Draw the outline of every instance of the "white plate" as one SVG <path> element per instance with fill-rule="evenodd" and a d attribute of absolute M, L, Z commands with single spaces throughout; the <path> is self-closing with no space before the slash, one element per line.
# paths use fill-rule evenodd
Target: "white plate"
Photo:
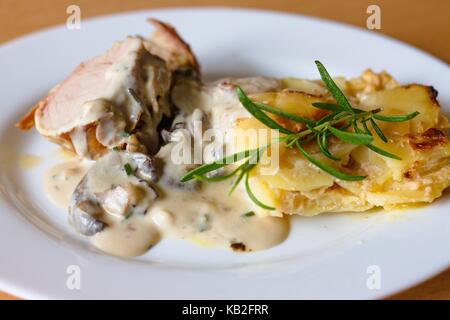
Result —
<path fill-rule="evenodd" d="M 57 158 L 55 154 L 57 148 L 34 132 L 23 133 L 13 128 L 14 122 L 53 85 L 63 79 L 80 61 L 103 52 L 115 41 L 131 34 L 147 35 L 151 30 L 144 19 L 154 17 L 173 23 L 197 53 L 205 74 L 209 79 L 230 75 L 253 75 L 318 77 L 313 61 L 319 58 L 334 75 L 355 76 L 368 67 L 378 70 L 387 69 L 402 83 L 418 82 L 435 86 L 440 91 L 439 100 L 447 112 L 450 105 L 450 70 L 446 64 L 414 48 L 371 32 L 317 19 L 294 15 L 245 10 L 203 9 L 180 9 L 131 13 L 82 21 L 82 30 L 68 30 L 63 26 L 29 35 L 0 47 L 0 103 L 1 107 L 0 124 L 1 166 L 0 171 L 0 288 L 25 298 L 147 298 L 154 299 L 177 298 L 239 299 L 356 298 L 361 299 L 382 297 L 410 286 L 450 266 L 450 219 L 448 194 L 428 207 L 400 212 L 354 215 L 325 215 L 314 218 L 295 219 L 290 237 L 281 245 L 266 251 L 247 254 L 240 254 L 214 249 L 202 249 L 184 241 L 164 240 L 146 255 L 136 259 L 120 259 L 96 252 L 67 226 L 66 213 L 50 204 L 42 194 L 42 174 Z M 81 269 L 81 290 L 69 290 L 67 286 L 67 268 L 73 264 Z M 22 154 L 32 154 L 45 157 L 44 161 L 33 169 L 23 170 L 18 163 Z M 367 286 L 372 264 L 381 275 L 380 290 L 370 290 Z"/>

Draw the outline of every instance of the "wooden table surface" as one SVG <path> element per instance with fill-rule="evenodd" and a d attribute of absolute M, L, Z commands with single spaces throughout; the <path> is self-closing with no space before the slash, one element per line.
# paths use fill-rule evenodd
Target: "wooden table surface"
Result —
<path fill-rule="evenodd" d="M 450 64 L 450 43 L 448 35 L 450 31 L 450 20 L 448 16 L 450 9 L 450 0 L 385 0 L 381 1 L 373 0 L 274 0 L 243 0 L 237 1 L 229 0 L 223 1 L 211 0 L 207 1 L 201 0 L 100 0 L 1 0 L 0 5 L 0 44 L 21 35 L 47 27 L 59 24 L 64 24 L 67 17 L 66 8 L 72 4 L 80 5 L 82 18 L 125 11 L 166 7 L 189 6 L 234 6 L 256 8 L 305 14 L 338 21 L 365 28 L 367 16 L 366 10 L 369 5 L 375 4 L 381 7 L 381 30 L 376 31 L 399 39 L 424 50 L 438 57 Z M 392 297 L 394 299 L 450 299 L 450 268 L 439 275 L 417 286 Z M 0 292 L 0 299 L 17 299 L 13 296 Z"/>

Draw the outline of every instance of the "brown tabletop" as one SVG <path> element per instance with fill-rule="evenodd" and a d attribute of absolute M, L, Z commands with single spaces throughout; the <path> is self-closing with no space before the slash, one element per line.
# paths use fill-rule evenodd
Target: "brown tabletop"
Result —
<path fill-rule="evenodd" d="M 46 27 L 65 23 L 67 17 L 66 10 L 67 6 L 75 3 L 80 6 L 82 18 L 132 10 L 184 6 L 234 6 L 256 8 L 305 14 L 343 22 L 365 28 L 368 15 L 366 11 L 368 6 L 375 4 L 381 8 L 381 30 L 372 32 L 379 32 L 394 37 L 424 50 L 450 64 L 450 42 L 448 36 L 450 29 L 450 20 L 448 16 L 450 9 L 450 1 L 446 0 L 346 0 L 242 0 L 238 1 L 198 0 L 110 0 L 106 1 L 78 0 L 1 0 L 0 5 L 0 44 L 24 34 L 38 30 Z M 439 275 L 415 287 L 395 295 L 392 299 L 450 299 L 450 268 Z M 0 292 L 0 299 L 15 299 L 10 294 Z"/>

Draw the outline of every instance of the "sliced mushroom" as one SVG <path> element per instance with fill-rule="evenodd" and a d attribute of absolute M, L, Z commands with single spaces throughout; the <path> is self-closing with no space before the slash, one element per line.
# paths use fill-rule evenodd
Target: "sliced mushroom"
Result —
<path fill-rule="evenodd" d="M 69 209 L 69 221 L 74 228 L 80 233 L 87 236 L 91 236 L 103 230 L 106 224 L 99 219 L 102 211 L 97 202 L 88 198 L 89 195 L 82 192 L 85 188 L 86 184 L 86 176 L 80 183 L 76 189 L 72 196 L 71 203 Z"/>
<path fill-rule="evenodd" d="M 158 195 L 151 183 L 157 180 L 157 172 L 152 158 L 143 154 L 118 151 L 113 151 L 100 158 L 86 174 L 73 193 L 69 210 L 69 220 L 73 227 L 80 233 L 87 236 L 91 236 L 103 230 L 111 219 L 118 218 L 124 219 L 133 214 L 145 214 Z"/>
<path fill-rule="evenodd" d="M 134 153 L 134 161 L 137 165 L 137 169 L 136 173 L 139 178 L 149 181 L 154 182 L 156 182 L 158 178 L 158 174 L 157 169 L 155 164 L 155 160 L 151 157 L 141 154 L 136 153 L 135 155 Z"/>

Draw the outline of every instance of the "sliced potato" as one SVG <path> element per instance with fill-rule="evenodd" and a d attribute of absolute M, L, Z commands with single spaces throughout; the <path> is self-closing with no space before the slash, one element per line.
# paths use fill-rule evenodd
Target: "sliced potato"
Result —
<path fill-rule="evenodd" d="M 282 79 L 282 86 L 286 89 L 291 89 L 303 92 L 308 94 L 315 95 L 319 96 L 328 94 L 328 92 L 326 88 L 320 82 L 316 81 L 301 79 L 295 78 L 289 77 L 291 78 L 286 78 Z"/>
<path fill-rule="evenodd" d="M 421 113 L 416 117 L 410 121 L 393 124 L 385 122 L 379 122 L 381 128 L 388 134 L 403 135 L 409 133 L 418 133 L 423 132 L 428 129 L 437 127 L 440 121 L 440 108 L 436 99 L 437 93 L 432 87 L 414 84 L 403 86 L 388 90 L 378 91 L 360 95 L 360 109 L 369 110 L 379 108 L 383 109 L 380 114 L 387 115 L 401 115 L 417 111 Z"/>
<path fill-rule="evenodd" d="M 306 118 L 315 119 L 323 115 L 323 111 L 312 106 L 312 103 L 325 101 L 323 97 L 318 96 L 295 90 L 284 90 L 277 92 L 270 92 L 251 95 L 251 98 L 256 101 L 262 102 L 286 112 L 294 114 Z"/>

